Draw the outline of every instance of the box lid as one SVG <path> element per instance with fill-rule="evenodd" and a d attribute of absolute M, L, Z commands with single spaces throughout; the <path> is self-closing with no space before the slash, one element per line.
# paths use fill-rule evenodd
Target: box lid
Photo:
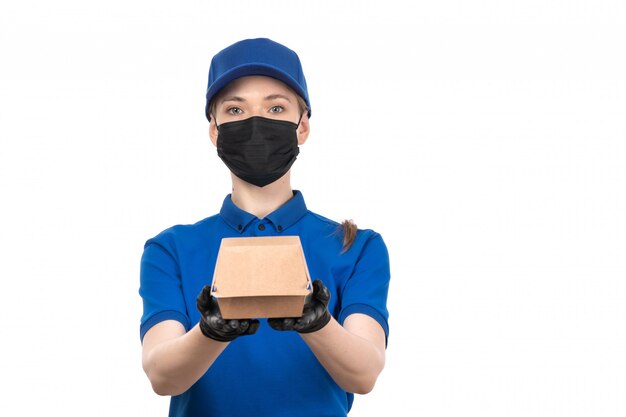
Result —
<path fill-rule="evenodd" d="M 266 237 L 248 237 L 222 238 L 213 278 L 212 293 L 216 298 L 233 297 L 300 295 L 307 295 L 311 291 L 310 277 L 299 236 L 270 236 Z"/>

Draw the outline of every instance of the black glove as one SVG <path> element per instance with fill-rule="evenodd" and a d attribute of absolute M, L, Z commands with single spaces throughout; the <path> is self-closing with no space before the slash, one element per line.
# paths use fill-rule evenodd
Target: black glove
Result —
<path fill-rule="evenodd" d="M 268 318 L 268 324 L 275 330 L 295 330 L 300 333 L 309 333 L 317 331 L 324 327 L 330 321 L 331 317 L 327 307 L 330 299 L 330 293 L 320 279 L 313 282 L 313 292 L 306 297 L 302 316 L 291 318 Z"/>
<path fill-rule="evenodd" d="M 199 325 L 200 329 L 205 336 L 214 340 L 222 342 L 230 342 L 239 336 L 255 334 L 259 327 L 259 320 L 253 319 L 235 319 L 227 320 L 223 319 L 216 299 L 211 296 L 211 285 L 205 285 L 197 298 L 197 307 L 201 314 Z"/>

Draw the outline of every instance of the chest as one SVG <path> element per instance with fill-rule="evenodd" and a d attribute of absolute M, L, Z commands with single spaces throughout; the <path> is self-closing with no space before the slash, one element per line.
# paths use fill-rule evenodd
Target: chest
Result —
<path fill-rule="evenodd" d="M 179 263 L 182 287 L 188 314 L 193 323 L 200 318 L 196 305 L 196 298 L 206 284 L 211 286 L 221 239 L 216 237 L 205 244 L 193 246 L 181 253 L 179 257 Z M 334 313 L 340 305 L 340 292 L 350 270 L 338 262 L 338 248 L 336 254 L 329 242 L 316 236 L 311 237 L 303 233 L 300 238 L 311 280 L 320 279 L 329 290 L 331 294 L 329 305 L 329 312 Z"/>

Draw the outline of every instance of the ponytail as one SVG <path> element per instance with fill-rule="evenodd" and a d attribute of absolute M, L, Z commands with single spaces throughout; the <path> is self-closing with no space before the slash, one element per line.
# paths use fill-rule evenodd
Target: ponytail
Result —
<path fill-rule="evenodd" d="M 354 241 L 357 233 L 357 225 L 350 219 L 346 219 L 340 224 L 339 228 L 343 229 L 343 245 L 341 253 L 344 253 L 350 248 Z"/>

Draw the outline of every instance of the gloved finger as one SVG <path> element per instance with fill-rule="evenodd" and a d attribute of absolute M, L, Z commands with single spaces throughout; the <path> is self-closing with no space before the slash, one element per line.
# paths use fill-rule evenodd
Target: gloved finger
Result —
<path fill-rule="evenodd" d="M 318 304 L 314 307 L 314 314 L 315 320 L 316 320 L 325 314 L 325 313 L 327 309 L 326 305 Z"/>
<path fill-rule="evenodd" d="M 268 324 L 275 330 L 279 330 L 283 331 L 292 329 L 295 322 L 295 318 L 269 318 L 268 320 Z"/>
<path fill-rule="evenodd" d="M 211 297 L 209 301 L 209 310 L 210 314 L 217 317 L 222 318 L 221 312 L 219 308 L 219 304 L 216 298 L 215 297 Z"/>
<path fill-rule="evenodd" d="M 248 329 L 250 322 L 249 320 L 239 320 L 239 325 L 237 329 L 238 333 L 243 333 Z"/>
<path fill-rule="evenodd" d="M 284 330 L 283 325 L 283 320 L 279 318 L 268 318 L 267 320 L 268 324 L 272 329 L 277 330 Z"/>
<path fill-rule="evenodd" d="M 213 315 L 209 315 L 207 318 L 208 324 L 215 328 L 224 328 L 226 324 L 225 320 L 223 319 L 219 316 Z"/>
<path fill-rule="evenodd" d="M 211 298 L 211 293 L 210 295 L 211 288 L 209 285 L 205 285 L 199 294 L 196 301 L 197 308 L 202 311 L 208 309 L 210 300 Z"/>
<path fill-rule="evenodd" d="M 327 305 L 329 300 L 330 300 L 330 293 L 326 287 L 324 285 L 321 280 L 318 279 L 313 282 L 313 296 L 318 300 Z"/>
<path fill-rule="evenodd" d="M 260 324 L 259 320 L 255 319 L 249 321 L 249 325 L 248 328 L 244 334 L 251 335 L 256 333 L 260 325 Z"/>
<path fill-rule="evenodd" d="M 294 322 L 293 329 L 295 330 L 299 330 L 307 327 L 311 324 L 315 317 L 315 315 L 313 314 L 306 314 L 299 318 Z"/>

